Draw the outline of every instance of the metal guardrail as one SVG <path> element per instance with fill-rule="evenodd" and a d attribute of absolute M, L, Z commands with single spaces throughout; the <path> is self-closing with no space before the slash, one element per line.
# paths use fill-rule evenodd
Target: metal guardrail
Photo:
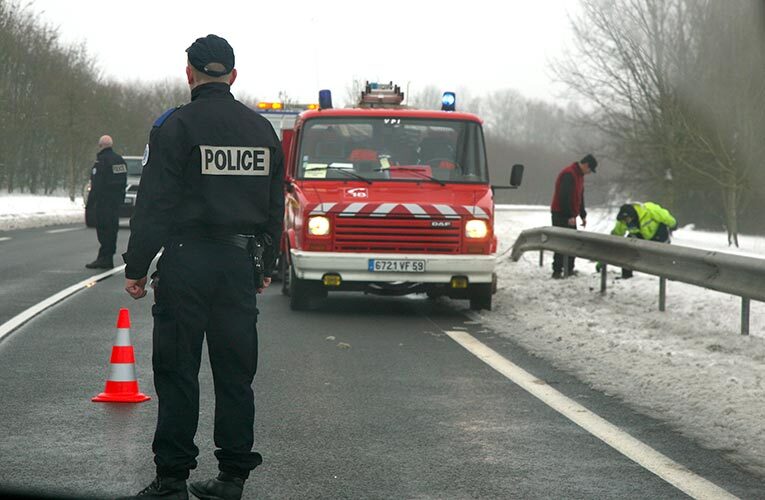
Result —
<path fill-rule="evenodd" d="M 750 299 L 765 302 L 765 259 L 730 254 L 642 240 L 553 227 L 541 227 L 522 231 L 513 246 L 511 257 L 516 262 L 526 251 L 545 250 L 595 260 L 603 263 L 627 268 L 660 277 L 659 309 L 663 311 L 666 298 L 666 280 L 678 281 L 737 296 L 742 297 L 741 333 L 746 336 L 749 332 L 749 313 Z M 601 293 L 605 293 L 606 281 L 606 264 L 601 270 Z"/>

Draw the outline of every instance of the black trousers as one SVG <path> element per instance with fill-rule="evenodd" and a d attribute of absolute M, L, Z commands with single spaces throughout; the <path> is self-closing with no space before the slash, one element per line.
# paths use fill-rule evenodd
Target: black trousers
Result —
<path fill-rule="evenodd" d="M 198 374 L 200 366 L 203 340 L 206 336 L 215 392 L 214 442 L 220 470 L 246 479 L 250 471 L 262 462 L 260 454 L 253 452 L 254 398 L 252 383 L 257 367 L 258 348 L 256 327 L 257 315 L 253 262 L 246 250 L 225 243 L 203 240 L 191 240 L 167 244 L 159 264 L 159 279 L 155 294 L 156 303 L 152 310 L 154 321 L 152 361 L 155 387 L 159 402 L 158 420 L 152 448 L 158 475 L 185 478 L 197 464 L 198 449 L 194 442 L 198 424 L 199 406 Z"/>
<path fill-rule="evenodd" d="M 555 227 L 561 227 L 576 230 L 576 225 L 570 227 L 568 220 L 570 218 L 562 214 L 553 212 L 551 213 L 552 219 L 552 225 Z M 553 271 L 559 273 L 563 271 L 565 255 L 558 253 L 554 253 L 553 260 Z M 575 260 L 575 256 L 568 256 L 569 270 L 570 272 L 574 270 Z"/>
<path fill-rule="evenodd" d="M 119 227 L 119 207 L 122 201 L 122 198 L 116 200 L 110 199 L 98 200 L 96 204 L 96 228 L 98 241 L 100 246 L 98 254 L 98 258 L 112 258 L 116 251 L 117 238 Z"/>

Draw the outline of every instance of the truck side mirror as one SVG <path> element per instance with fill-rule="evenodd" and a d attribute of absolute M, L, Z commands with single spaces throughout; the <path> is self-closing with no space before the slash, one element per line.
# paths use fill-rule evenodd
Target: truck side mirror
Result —
<path fill-rule="evenodd" d="M 510 183 L 510 187 L 515 188 L 519 187 L 521 184 L 524 171 L 524 165 L 520 164 L 514 164 L 511 170 Z"/>

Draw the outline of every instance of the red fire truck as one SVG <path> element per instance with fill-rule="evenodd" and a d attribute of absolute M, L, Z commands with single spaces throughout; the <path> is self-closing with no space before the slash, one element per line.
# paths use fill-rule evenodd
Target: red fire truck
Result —
<path fill-rule="evenodd" d="M 469 300 L 471 309 L 490 309 L 496 288 L 495 257 L 498 242 L 493 230 L 494 216 L 493 188 L 520 186 L 524 166 L 514 164 L 509 185 L 491 187 L 481 122 L 476 115 L 454 111 L 455 94 L 445 92 L 441 111 L 412 109 L 402 104 L 404 96 L 397 85 L 368 83 L 356 108 L 332 109 L 330 91 L 321 91 L 319 109 L 300 113 L 291 132 L 282 134 L 286 160 L 286 193 L 285 232 L 279 264 L 284 293 L 289 296 L 292 310 L 306 309 L 314 298 L 325 297 L 329 291 L 357 291 L 387 295 L 426 293 L 431 297 L 444 296 Z"/>

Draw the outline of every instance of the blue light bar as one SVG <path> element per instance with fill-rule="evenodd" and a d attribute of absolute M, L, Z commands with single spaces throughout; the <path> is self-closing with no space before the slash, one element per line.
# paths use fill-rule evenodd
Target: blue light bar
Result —
<path fill-rule="evenodd" d="M 456 96 L 454 92 L 444 92 L 442 99 L 442 111 L 455 111 L 456 105 Z"/>
<path fill-rule="evenodd" d="M 327 89 L 323 89 L 325 90 L 320 90 L 319 95 L 319 109 L 332 109 L 332 100 L 331 91 Z"/>

